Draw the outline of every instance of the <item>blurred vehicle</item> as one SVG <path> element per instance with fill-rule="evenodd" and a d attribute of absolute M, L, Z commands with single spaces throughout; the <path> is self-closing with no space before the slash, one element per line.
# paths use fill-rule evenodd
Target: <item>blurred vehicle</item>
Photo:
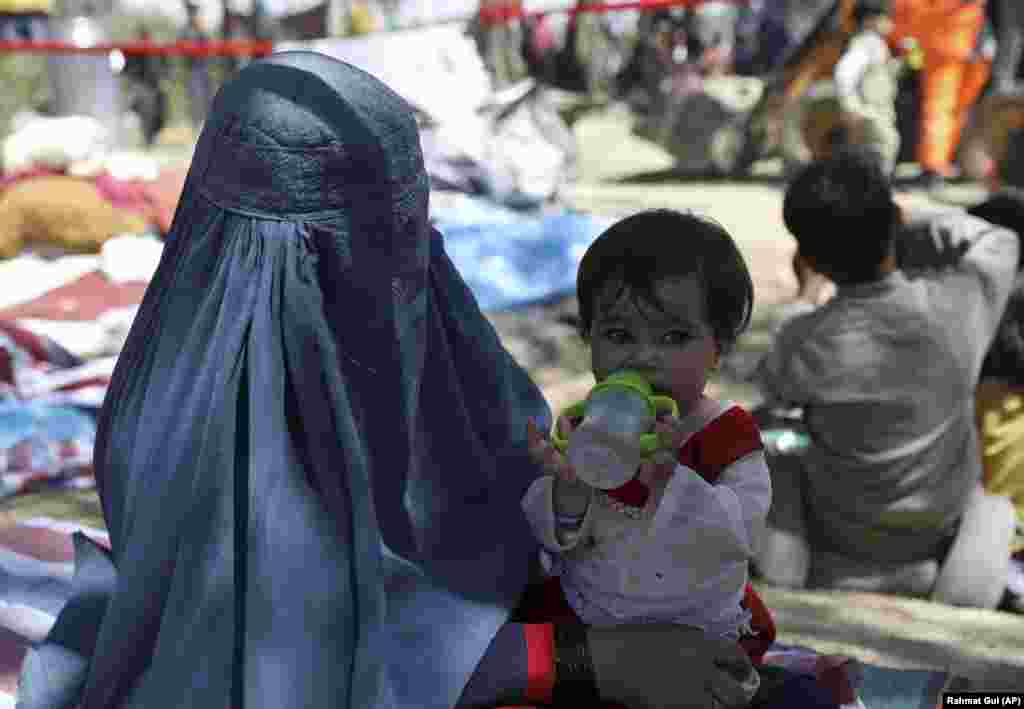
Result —
<path fill-rule="evenodd" d="M 461 25 L 447 24 L 353 37 L 278 43 L 277 50 L 308 49 L 321 52 L 360 67 L 386 83 L 414 108 L 421 128 L 421 139 L 427 171 L 435 187 L 462 191 L 482 196 L 509 207 L 531 209 L 556 198 L 563 187 L 574 177 L 577 150 L 575 138 L 558 113 L 550 91 L 529 78 L 496 92 L 492 87 L 490 78 L 473 40 Z"/>

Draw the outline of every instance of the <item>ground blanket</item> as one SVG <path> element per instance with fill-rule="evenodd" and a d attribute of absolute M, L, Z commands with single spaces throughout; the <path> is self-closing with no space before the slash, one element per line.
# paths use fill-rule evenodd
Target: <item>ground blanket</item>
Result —
<path fill-rule="evenodd" d="M 79 530 L 101 544 L 109 545 L 109 538 L 103 530 L 69 522 L 40 517 L 0 526 L 0 709 L 13 704 L 21 662 L 33 638 L 43 634 L 67 598 L 74 557 L 71 533 Z M 901 670 L 871 665 L 844 657 L 820 654 L 811 649 L 777 645 L 766 656 L 766 663 L 781 666 L 813 676 L 832 691 L 838 705 L 845 709 L 930 709 L 941 705 L 941 692 L 981 690 L 985 688 L 966 678 L 940 670 Z"/>
<path fill-rule="evenodd" d="M 522 214 L 467 195 L 432 195 L 431 219 L 444 236 L 447 253 L 484 311 L 512 310 L 571 294 L 575 291 L 577 266 L 586 249 L 612 220 L 562 209 Z"/>

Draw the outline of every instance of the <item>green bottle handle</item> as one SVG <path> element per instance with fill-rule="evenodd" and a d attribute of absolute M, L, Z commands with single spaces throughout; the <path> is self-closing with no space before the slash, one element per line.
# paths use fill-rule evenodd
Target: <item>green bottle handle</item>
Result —
<path fill-rule="evenodd" d="M 648 397 L 655 411 L 655 415 L 669 413 L 678 419 L 679 411 L 677 403 L 670 397 L 657 395 Z M 641 434 L 639 442 L 644 458 L 649 457 L 665 446 L 656 432 Z M 563 409 L 561 416 L 571 419 L 584 416 L 586 407 L 586 399 Z M 565 453 L 568 447 L 568 439 L 561 436 L 559 432 L 556 419 L 552 432 L 552 441 L 556 449 Z"/>
<path fill-rule="evenodd" d="M 585 414 L 586 400 L 582 400 L 564 409 L 559 418 L 564 417 L 569 419 L 581 417 Z M 558 427 L 556 418 L 552 430 L 552 441 L 556 449 L 563 453 L 566 452 L 568 445 L 568 439 L 561 436 Z"/>

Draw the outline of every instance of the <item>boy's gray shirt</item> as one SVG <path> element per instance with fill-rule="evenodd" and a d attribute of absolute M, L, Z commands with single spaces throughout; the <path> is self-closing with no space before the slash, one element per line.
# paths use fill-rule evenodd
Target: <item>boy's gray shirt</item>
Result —
<path fill-rule="evenodd" d="M 993 338 L 1014 281 L 1020 250 L 1017 234 L 962 213 L 945 214 L 910 230 L 906 243 L 918 252 L 917 263 L 929 266 L 912 275 L 897 271 L 877 282 L 838 289 L 836 296 L 824 306 L 794 317 L 781 327 L 773 349 L 761 362 L 755 375 L 768 403 L 801 407 L 814 444 L 808 456 L 805 495 L 812 517 L 809 529 L 826 538 L 811 540 L 848 555 L 881 561 L 910 562 L 934 556 L 955 526 L 968 493 L 981 477 L 980 453 L 975 430 L 973 397 L 983 359 Z"/>

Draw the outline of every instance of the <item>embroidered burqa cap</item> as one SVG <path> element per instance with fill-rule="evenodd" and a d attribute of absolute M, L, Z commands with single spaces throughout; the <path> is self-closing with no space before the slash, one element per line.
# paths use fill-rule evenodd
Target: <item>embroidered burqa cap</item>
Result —
<path fill-rule="evenodd" d="M 376 79 L 351 66 L 312 52 L 286 52 L 251 63 L 219 92 L 199 141 L 163 257 L 120 357 L 100 419 L 95 461 L 98 488 L 113 547 L 110 554 L 77 535 L 75 592 L 46 641 L 31 651 L 23 667 L 19 706 L 95 709 L 451 707 L 526 583 L 535 544 L 519 508 L 520 497 L 539 472 L 526 455 L 525 422 L 532 415 L 548 426 L 551 416 L 539 390 L 505 350 L 445 253 L 441 237 L 428 223 L 428 188 L 413 114 L 401 99 Z"/>

